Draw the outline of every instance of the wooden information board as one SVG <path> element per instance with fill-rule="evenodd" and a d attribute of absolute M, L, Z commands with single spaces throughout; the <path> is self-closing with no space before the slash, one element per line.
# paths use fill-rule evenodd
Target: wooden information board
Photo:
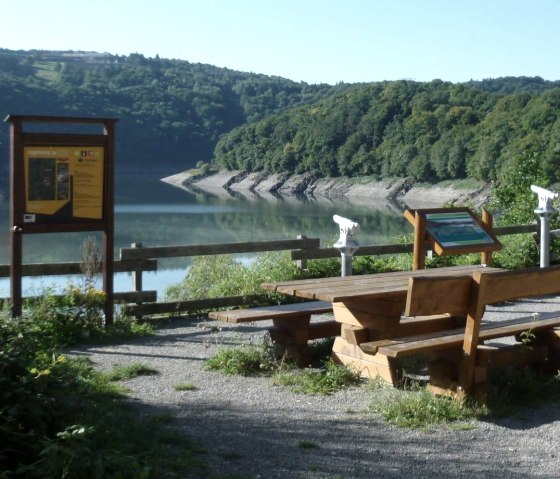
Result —
<path fill-rule="evenodd" d="M 493 233 L 490 224 L 486 224 L 480 221 L 469 208 L 437 208 L 433 209 L 406 210 L 405 217 L 415 226 L 415 253 L 418 249 L 418 254 L 424 254 L 424 241 L 428 241 L 434 251 L 441 256 L 456 254 L 479 253 L 490 252 L 500 250 L 502 246 Z M 414 264 L 419 264 L 420 259 L 416 258 Z"/>
<path fill-rule="evenodd" d="M 14 317 L 20 316 L 22 311 L 22 273 L 23 235 L 48 233 L 101 231 L 103 235 L 103 289 L 106 294 L 105 315 L 106 324 L 111 324 L 113 317 L 114 183 L 114 155 L 116 119 L 104 118 L 60 117 L 28 115 L 10 115 L 4 120 L 10 123 L 10 232 L 11 246 L 10 250 L 11 268 L 10 278 L 12 309 Z M 95 133 L 67 132 L 84 126 L 103 131 Z M 62 130 L 57 133 L 51 130 Z"/>

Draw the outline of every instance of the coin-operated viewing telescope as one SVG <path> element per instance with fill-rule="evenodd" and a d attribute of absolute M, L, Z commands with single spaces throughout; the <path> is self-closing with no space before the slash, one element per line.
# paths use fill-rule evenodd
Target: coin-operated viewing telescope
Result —
<path fill-rule="evenodd" d="M 359 228 L 359 224 L 353 221 L 335 214 L 332 219 L 339 225 L 340 233 L 339 239 L 333 246 L 340 251 L 342 264 L 341 267 L 341 276 L 352 276 L 352 256 L 359 248 L 359 243 L 355 240 L 353 235 Z"/>
<path fill-rule="evenodd" d="M 531 185 L 531 190 L 538 195 L 539 203 L 538 207 L 533 211 L 541 218 L 540 245 L 540 268 L 548 267 L 550 262 L 549 258 L 550 240 L 550 219 L 556 211 L 551 204 L 552 200 L 558 197 L 559 194 L 535 185 Z"/>

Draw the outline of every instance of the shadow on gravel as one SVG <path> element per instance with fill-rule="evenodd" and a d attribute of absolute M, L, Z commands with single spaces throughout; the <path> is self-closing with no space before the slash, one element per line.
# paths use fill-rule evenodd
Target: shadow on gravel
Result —
<path fill-rule="evenodd" d="M 398 428 L 385 424 L 379 416 L 365 412 L 349 412 L 344 404 L 324 407 L 321 398 L 279 392 L 268 383 L 247 387 L 251 383 L 228 378 L 220 397 L 215 390 L 204 390 L 204 382 L 197 383 L 201 390 L 173 393 L 172 404 L 147 404 L 137 399 L 130 399 L 141 415 L 172 415 L 170 427 L 184 435 L 198 448 L 205 451 L 211 479 L 255 478 L 268 479 L 341 479 L 461 477 L 510 478 L 555 478 L 560 463 L 554 449 L 557 439 L 555 422 L 560 421 L 560 404 L 556 403 L 509 418 L 485 421 L 464 430 L 443 428 L 429 432 Z M 188 323 L 175 320 L 162 326 L 155 336 L 106 347 L 100 345 L 80 348 L 82 354 L 95 353 L 146 358 L 185 359 L 184 368 L 200 368 L 201 362 L 207 359 L 203 350 L 199 357 L 180 353 L 186 343 L 224 345 L 241 343 L 236 333 L 261 334 L 267 327 L 227 325 L 227 335 L 214 336 L 213 322 Z"/>
<path fill-rule="evenodd" d="M 551 450 L 545 451 L 528 444 L 526 450 L 514 452 L 511 442 L 489 438 L 481 431 L 438 431 L 427 433 L 387 427 L 370 415 L 324 416 L 320 411 L 308 414 L 296 413 L 286 404 L 277 405 L 275 413 L 263 415 L 228 403 L 210 405 L 187 401 L 178 412 L 177 425 L 207 450 L 210 468 L 218 473 L 218 477 L 270 478 L 386 478 L 476 477 L 494 478 L 513 477 L 544 477 L 542 468 L 537 474 L 536 466 L 543 460 L 550 459 Z"/>

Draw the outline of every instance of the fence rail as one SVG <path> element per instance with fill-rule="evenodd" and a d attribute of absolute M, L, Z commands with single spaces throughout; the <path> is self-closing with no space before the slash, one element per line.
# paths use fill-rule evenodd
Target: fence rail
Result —
<path fill-rule="evenodd" d="M 297 261 L 300 267 L 306 268 L 306 260 L 341 257 L 339 251 L 334 248 L 320 248 L 320 239 L 301 236 L 297 239 L 198 245 L 181 245 L 157 247 L 144 247 L 139 243 L 134 243 L 128 248 L 120 248 L 120 259 L 114 262 L 115 273 L 128 272 L 132 274 L 132 291 L 114 293 L 115 303 L 126 303 L 127 312 L 136 316 L 168 314 L 193 312 L 202 310 L 252 304 L 263 300 L 264 296 L 258 295 L 225 297 L 167 302 L 157 302 L 157 291 L 143 291 L 142 280 L 142 273 L 158 270 L 158 259 L 207 255 L 250 253 L 277 251 L 290 251 L 291 259 Z M 80 262 L 64 262 L 62 263 L 36 263 L 23 265 L 23 276 L 73 275 L 82 273 Z M 354 256 L 373 256 L 413 252 L 413 243 L 401 244 L 371 245 L 361 246 Z M 518 234 L 539 233 L 539 224 L 530 224 L 493 228 L 494 233 L 498 236 Z M 10 265 L 0 265 L 0 278 L 10 276 Z M 551 236 L 560 237 L 560 231 L 551 231 Z"/>

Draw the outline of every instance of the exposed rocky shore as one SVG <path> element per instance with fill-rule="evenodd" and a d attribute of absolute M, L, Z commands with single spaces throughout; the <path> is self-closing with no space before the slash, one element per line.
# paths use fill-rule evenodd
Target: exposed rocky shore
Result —
<path fill-rule="evenodd" d="M 473 188 L 465 188 L 452 183 L 429 185 L 417 185 L 409 178 L 397 178 L 390 180 L 378 181 L 370 177 L 358 178 L 315 178 L 308 174 L 301 175 L 252 173 L 241 171 L 223 171 L 206 174 L 195 174 L 191 170 L 161 179 L 162 181 L 195 193 L 201 192 L 221 196 L 241 196 L 251 199 L 265 198 L 273 196 L 304 196 L 314 198 L 344 198 L 351 201 L 358 200 L 376 200 L 395 203 L 410 208 L 438 207 L 452 202 L 458 204 L 469 204 L 476 208 L 484 204 L 488 199 L 490 192 L 489 185 L 480 184 Z"/>

